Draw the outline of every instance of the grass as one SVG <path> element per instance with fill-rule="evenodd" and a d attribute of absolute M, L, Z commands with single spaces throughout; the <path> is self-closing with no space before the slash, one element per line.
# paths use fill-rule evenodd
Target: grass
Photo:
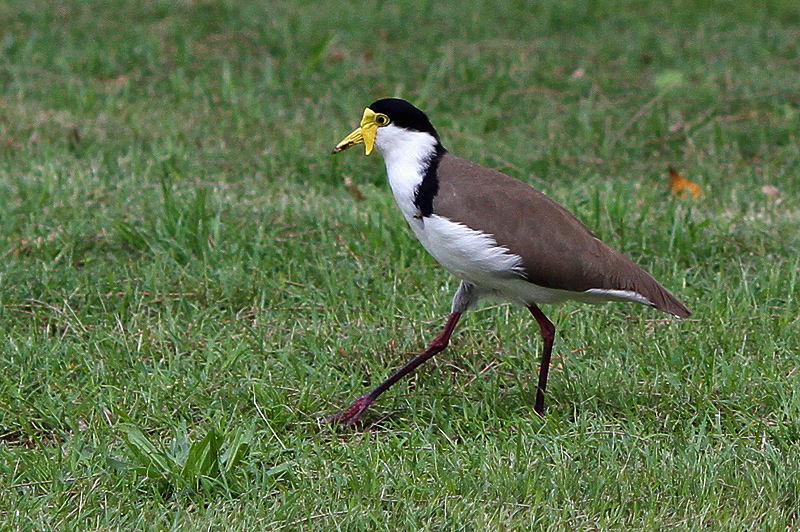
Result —
<path fill-rule="evenodd" d="M 799 8 L 796 2 L 552 2 L 535 3 L 382 2 L 366 7 L 337 2 L 6 2 L 0 6 L 0 371 L 0 521 L 4 530 L 533 530 L 795 530 L 800 508 L 800 320 L 800 203 Z M 603 238 L 645 266 L 694 310 L 692 320 L 674 322 L 646 308 L 618 305 L 545 309 L 559 326 L 546 421 L 531 413 L 540 344 L 537 328 L 526 312 L 498 305 L 468 315 L 449 349 L 376 403 L 359 432 L 319 427 L 317 417 L 335 412 L 423 348 L 443 323 L 456 283 L 415 243 L 392 201 L 379 159 L 348 152 L 333 159 L 328 152 L 357 122 L 365 105 L 390 94 L 405 97 L 429 112 L 450 151 L 524 179 L 566 205 Z M 669 197 L 666 173 L 670 164 L 707 191 L 697 202 Z"/>

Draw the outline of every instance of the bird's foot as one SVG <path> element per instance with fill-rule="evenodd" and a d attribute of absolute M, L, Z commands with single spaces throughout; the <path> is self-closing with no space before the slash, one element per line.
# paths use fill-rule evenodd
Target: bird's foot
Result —
<path fill-rule="evenodd" d="M 374 401 L 374 398 L 368 393 L 358 398 L 349 408 L 329 417 L 323 419 L 323 423 L 331 423 L 342 424 L 346 427 L 351 427 L 357 423 L 362 415 Z"/>

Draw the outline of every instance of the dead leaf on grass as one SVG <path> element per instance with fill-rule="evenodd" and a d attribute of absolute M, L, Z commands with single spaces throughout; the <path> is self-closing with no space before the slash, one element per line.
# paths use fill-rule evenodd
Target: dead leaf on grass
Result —
<path fill-rule="evenodd" d="M 669 177 L 669 181 L 672 192 L 676 196 L 685 198 L 689 193 L 694 200 L 698 198 L 704 193 L 700 186 L 679 174 L 672 166 L 668 167 Z"/>

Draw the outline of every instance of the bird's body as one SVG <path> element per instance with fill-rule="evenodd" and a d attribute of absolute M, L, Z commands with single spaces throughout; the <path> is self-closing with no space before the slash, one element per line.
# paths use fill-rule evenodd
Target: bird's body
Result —
<path fill-rule="evenodd" d="M 366 143 L 368 155 L 375 148 L 383 155 L 390 187 L 401 212 L 422 245 L 439 263 L 462 281 L 453 301 L 451 318 L 443 332 L 425 352 L 382 385 L 360 399 L 349 409 L 333 418 L 352 424 L 377 396 L 401 377 L 445 347 L 460 316 L 484 296 L 493 295 L 516 305 L 528 307 L 539 322 L 545 341 L 536 412 L 543 413 L 544 390 L 554 327 L 536 305 L 572 300 L 590 303 L 629 301 L 651 306 L 679 317 L 686 317 L 691 313 L 651 276 L 626 257 L 601 241 L 581 222 L 564 208 L 537 190 L 505 174 L 451 155 L 441 144 L 438 134 L 423 113 L 402 99 L 384 99 L 374 103 L 365 111 L 361 126 L 338 145 L 334 153 L 361 142 Z"/>
<path fill-rule="evenodd" d="M 436 260 L 457 277 L 476 286 L 478 290 L 496 295 L 516 305 L 559 303 L 569 300 L 598 304 L 608 301 L 630 301 L 658 307 L 679 316 L 686 311 L 654 279 L 626 257 L 601 241 L 581 222 L 565 209 L 542 193 L 509 176 L 444 152 L 438 164 L 438 190 L 433 199 L 431 215 L 422 217 L 407 191 L 417 190 L 426 170 L 419 167 L 416 172 L 399 170 L 387 161 L 387 172 L 395 198 L 416 237 Z M 630 275 L 621 278 L 614 273 L 625 270 Z M 500 212 L 514 216 L 498 216 Z"/>

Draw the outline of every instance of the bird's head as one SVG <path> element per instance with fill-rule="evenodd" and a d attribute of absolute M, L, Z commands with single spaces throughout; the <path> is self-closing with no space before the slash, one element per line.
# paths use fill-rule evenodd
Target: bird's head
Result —
<path fill-rule="evenodd" d="M 360 125 L 337 145 L 331 153 L 335 154 L 353 146 L 364 143 L 365 147 L 365 154 L 370 155 L 375 148 L 384 155 L 393 149 L 400 149 L 409 142 L 416 143 L 421 142 L 435 146 L 439 144 L 439 138 L 438 134 L 425 114 L 407 101 L 395 98 L 386 98 L 375 102 L 365 109 Z"/>

